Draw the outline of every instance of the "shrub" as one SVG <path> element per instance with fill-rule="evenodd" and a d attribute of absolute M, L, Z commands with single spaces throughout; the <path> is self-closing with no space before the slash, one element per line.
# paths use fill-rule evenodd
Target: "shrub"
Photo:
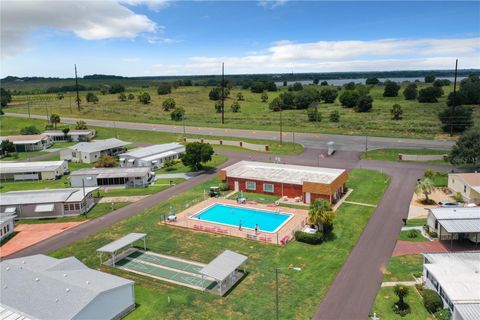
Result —
<path fill-rule="evenodd" d="M 418 231 L 416 230 L 409 230 L 407 233 L 407 237 L 413 239 L 413 238 L 417 238 L 418 236 Z"/>
<path fill-rule="evenodd" d="M 430 313 L 434 313 L 439 310 L 443 308 L 443 302 L 441 298 L 435 291 L 428 289 L 424 288 L 420 293 L 422 295 L 423 301 L 425 307 Z"/>
<path fill-rule="evenodd" d="M 425 83 L 433 83 L 435 80 L 435 76 L 430 74 L 424 77 L 426 78 L 424 79 Z"/>
<path fill-rule="evenodd" d="M 92 92 L 88 92 L 86 95 L 86 101 L 89 102 L 94 103 L 94 104 L 98 102 L 99 100 L 97 96 L 93 93 Z"/>
<path fill-rule="evenodd" d="M 307 113 L 308 119 L 310 122 L 321 122 L 322 118 L 320 111 L 319 113 L 317 107 L 312 106 L 307 109 Z"/>
<path fill-rule="evenodd" d="M 380 83 L 379 79 L 375 77 L 370 77 L 366 79 L 366 84 L 369 85 L 376 85 Z"/>
<path fill-rule="evenodd" d="M 297 241 L 309 244 L 316 245 L 321 244 L 323 241 L 323 236 L 322 232 L 317 232 L 312 234 L 301 231 L 296 231 L 295 233 L 295 237 Z"/>
<path fill-rule="evenodd" d="M 403 317 L 410 313 L 411 311 L 410 307 L 407 303 L 403 303 L 403 305 L 401 308 L 398 303 L 399 302 L 397 302 L 392 305 L 392 311 L 402 317 Z"/>
<path fill-rule="evenodd" d="M 303 85 L 299 82 L 295 82 L 291 88 L 291 90 L 295 91 L 299 91 L 303 90 Z"/>
<path fill-rule="evenodd" d="M 357 103 L 360 96 L 356 91 L 350 90 L 346 90 L 340 95 L 339 100 L 342 106 L 346 107 L 347 108 L 351 108 L 355 107 Z"/>
<path fill-rule="evenodd" d="M 455 195 L 455 199 L 458 203 L 459 202 L 463 203 L 464 201 L 462 194 L 459 192 L 458 191 Z"/>
<path fill-rule="evenodd" d="M 170 117 L 171 115 L 171 120 L 175 121 L 179 121 L 183 119 L 185 112 L 184 108 L 180 107 L 178 107 L 171 112 Z"/>
<path fill-rule="evenodd" d="M 134 94 L 133 93 L 129 93 L 131 94 L 128 94 L 128 100 L 134 100 L 135 98 Z"/>
<path fill-rule="evenodd" d="M 160 95 L 164 95 L 172 93 L 171 92 L 171 85 L 169 83 L 163 82 L 165 83 L 161 83 L 157 89 L 157 93 Z"/>
<path fill-rule="evenodd" d="M 229 190 L 229 186 L 228 183 L 220 183 L 219 186 L 219 190 L 222 191 L 227 191 Z"/>
<path fill-rule="evenodd" d="M 391 109 L 390 112 L 392 116 L 392 119 L 397 120 L 403 119 L 402 118 L 403 110 L 400 104 L 394 104 Z"/>
<path fill-rule="evenodd" d="M 336 110 L 335 110 L 331 112 L 329 116 L 329 120 L 332 122 L 339 122 L 340 118 L 340 113 Z"/>
<path fill-rule="evenodd" d="M 167 112 L 173 109 L 175 109 L 176 105 L 176 103 L 174 99 L 170 97 L 171 98 L 168 98 L 162 102 L 162 109 Z"/>
<path fill-rule="evenodd" d="M 435 87 L 431 86 L 433 87 L 428 87 L 420 90 L 418 94 L 418 102 L 423 103 L 433 103 L 438 102 L 438 98 L 442 96 L 443 94 L 443 90 L 439 87 Z"/>
<path fill-rule="evenodd" d="M 118 95 L 118 99 L 121 101 L 126 101 L 127 99 L 127 97 L 123 92 Z"/>
<path fill-rule="evenodd" d="M 323 88 L 320 92 L 320 99 L 324 101 L 326 103 L 334 103 L 337 97 L 338 93 L 338 91 L 334 88 Z"/>
<path fill-rule="evenodd" d="M 222 111 L 222 103 L 221 101 L 217 101 L 214 106 L 216 114 L 217 113 L 221 113 Z"/>
<path fill-rule="evenodd" d="M 145 92 L 141 93 L 138 97 L 139 101 L 144 104 L 146 104 L 150 103 L 151 98 L 148 92 Z"/>
<path fill-rule="evenodd" d="M 406 100 L 414 100 L 417 98 L 418 94 L 417 86 L 414 82 L 413 84 L 410 84 L 404 89 L 403 94 Z"/>
<path fill-rule="evenodd" d="M 268 94 L 265 92 L 264 91 L 261 95 L 261 101 L 263 102 L 267 102 L 268 100 Z"/>
<path fill-rule="evenodd" d="M 462 132 L 468 129 L 473 126 L 473 110 L 471 106 L 456 106 L 453 111 L 451 107 L 445 107 L 445 109 L 438 114 L 439 119 L 442 123 L 442 129 L 444 132 L 448 132 L 451 130 L 454 132 Z"/>
<path fill-rule="evenodd" d="M 383 96 L 386 97 L 394 97 L 398 96 L 398 92 L 400 88 L 400 86 L 395 82 L 387 80 L 385 83 L 385 86 Z"/>
<path fill-rule="evenodd" d="M 238 101 L 234 101 L 231 106 L 231 110 L 233 113 L 237 113 L 240 112 L 241 107 Z"/>
<path fill-rule="evenodd" d="M 40 130 L 34 126 L 29 126 L 22 128 L 20 132 L 21 135 L 31 135 L 40 134 Z"/>
<path fill-rule="evenodd" d="M 117 84 L 112 84 L 109 89 L 109 93 L 112 94 L 120 93 L 125 91 L 125 87 L 123 85 L 116 83 Z"/>
<path fill-rule="evenodd" d="M 451 318 L 451 313 L 449 309 L 441 309 L 434 313 L 435 318 L 438 320 L 450 320 Z"/>
<path fill-rule="evenodd" d="M 373 100 L 371 96 L 367 95 L 364 95 L 359 98 L 355 107 L 355 111 L 358 112 L 369 112 L 372 107 Z"/>

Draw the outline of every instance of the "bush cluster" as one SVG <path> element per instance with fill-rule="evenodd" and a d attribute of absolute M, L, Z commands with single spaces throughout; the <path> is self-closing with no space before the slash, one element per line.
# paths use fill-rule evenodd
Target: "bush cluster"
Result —
<path fill-rule="evenodd" d="M 443 302 L 441 298 L 435 291 L 428 289 L 424 288 L 424 289 L 420 291 L 420 293 L 423 299 L 423 303 L 425 307 L 430 313 L 434 313 L 438 311 L 439 310 L 443 309 Z"/>
<path fill-rule="evenodd" d="M 304 232 L 302 231 L 296 231 L 295 234 L 295 238 L 297 241 L 309 244 L 316 245 L 321 244 L 323 241 L 323 233 L 319 231 L 313 234 Z"/>

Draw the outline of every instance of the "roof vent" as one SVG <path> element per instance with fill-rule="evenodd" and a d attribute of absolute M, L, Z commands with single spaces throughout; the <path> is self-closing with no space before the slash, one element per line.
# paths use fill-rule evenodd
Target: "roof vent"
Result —
<path fill-rule="evenodd" d="M 56 297 L 55 302 L 59 302 L 59 299 L 57 298 Z"/>
<path fill-rule="evenodd" d="M 67 274 L 63 274 L 63 277 L 67 277 Z"/>
<path fill-rule="evenodd" d="M 22 264 L 25 264 L 25 260 L 22 260 Z"/>
<path fill-rule="evenodd" d="M 66 292 L 70 292 L 70 289 L 68 288 L 66 288 Z"/>
<path fill-rule="evenodd" d="M 87 285 L 90 284 L 90 281 L 87 280 L 86 283 Z"/>
<path fill-rule="evenodd" d="M 3 288 L 6 289 L 9 287 L 6 285 L 4 285 Z"/>
<path fill-rule="evenodd" d="M 9 271 L 10 269 L 10 267 L 6 267 L 6 271 Z"/>
<path fill-rule="evenodd" d="M 34 281 L 39 282 L 40 279 L 38 277 L 34 279 L 36 280 Z"/>

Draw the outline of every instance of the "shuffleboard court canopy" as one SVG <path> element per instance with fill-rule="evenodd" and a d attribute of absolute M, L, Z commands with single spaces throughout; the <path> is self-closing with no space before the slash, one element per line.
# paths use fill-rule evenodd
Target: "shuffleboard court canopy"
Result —
<path fill-rule="evenodd" d="M 229 250 L 225 250 L 224 252 L 219 255 L 207 265 L 202 269 L 200 270 L 200 274 L 209 277 L 221 282 L 228 278 L 238 268 L 247 261 L 248 257 Z"/>
<path fill-rule="evenodd" d="M 117 251 L 122 249 L 127 246 L 138 240 L 145 238 L 147 234 L 143 233 L 130 233 L 125 236 L 114 241 L 98 249 L 97 248 L 97 252 L 109 253 L 113 253 Z"/>

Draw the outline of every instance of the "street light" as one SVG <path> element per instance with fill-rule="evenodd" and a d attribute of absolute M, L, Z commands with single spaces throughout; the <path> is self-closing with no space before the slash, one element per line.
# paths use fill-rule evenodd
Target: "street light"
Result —
<path fill-rule="evenodd" d="M 301 267 L 293 266 L 289 266 L 287 267 L 276 267 L 275 269 L 276 287 L 276 319 L 278 320 L 280 319 L 279 314 L 279 280 L 278 278 L 279 270 L 284 269 L 299 271 L 303 270 L 302 269 Z"/>

